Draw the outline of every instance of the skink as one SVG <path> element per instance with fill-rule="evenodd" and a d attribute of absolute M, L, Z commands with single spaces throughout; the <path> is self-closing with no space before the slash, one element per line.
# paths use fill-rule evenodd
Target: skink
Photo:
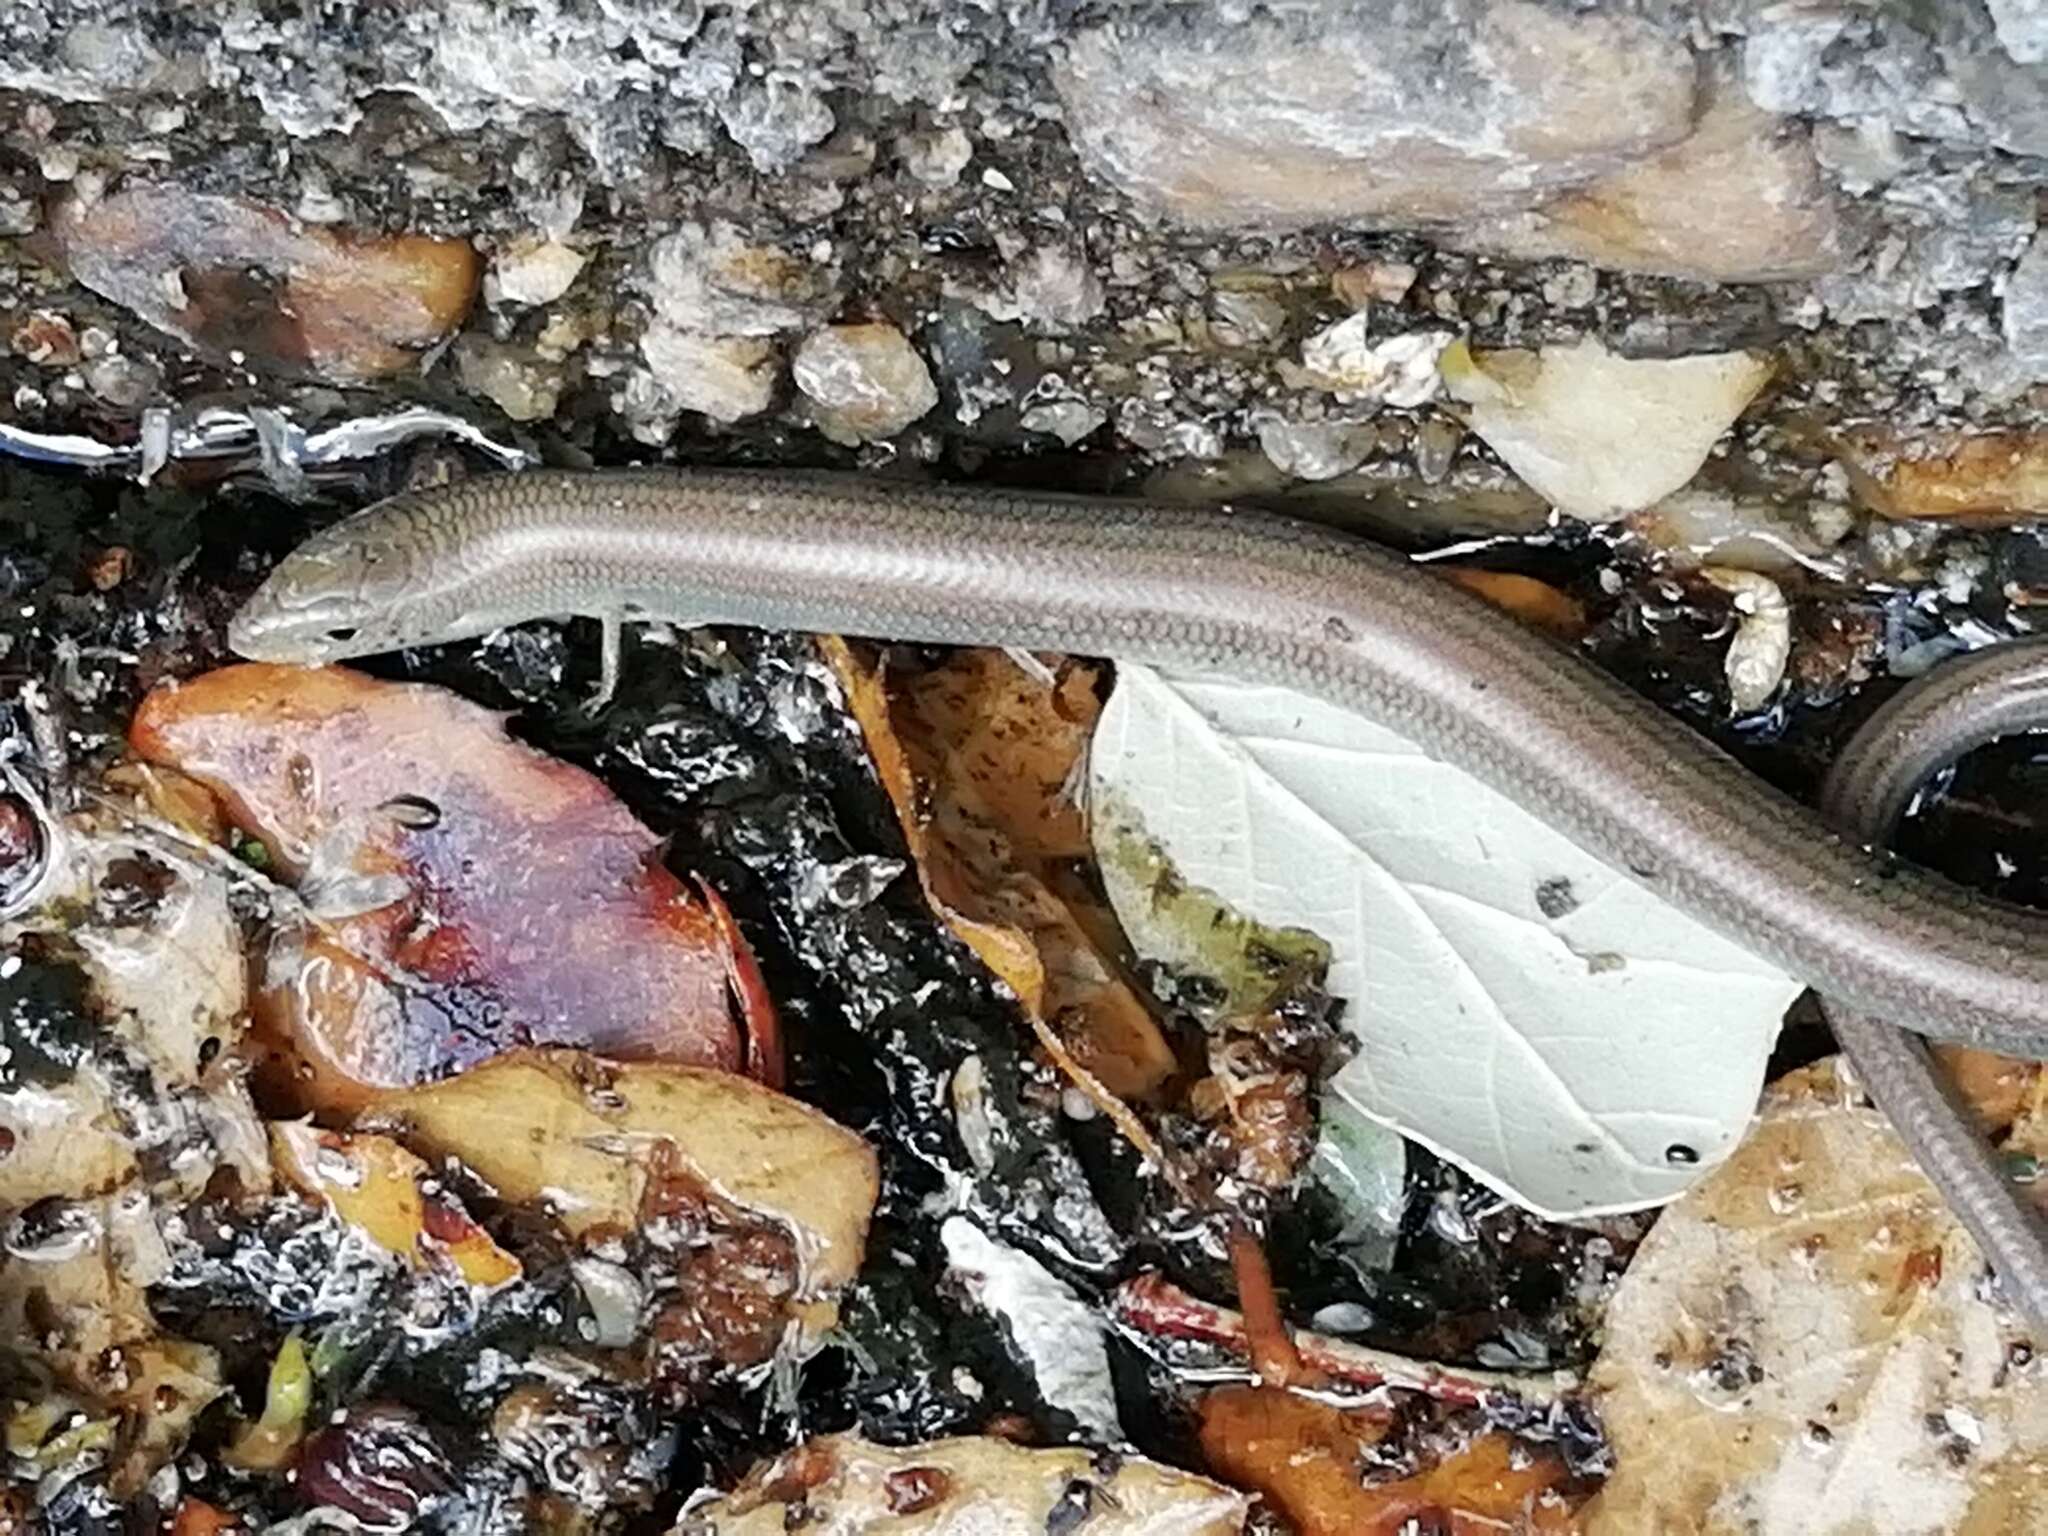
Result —
<path fill-rule="evenodd" d="M 588 615 L 604 621 L 606 678 L 616 673 L 619 625 L 643 619 L 833 632 L 900 641 L 1037 648 L 1219 672 L 1290 686 L 1379 721 L 1478 777 L 1702 922 L 1780 965 L 1839 1006 L 1946 1038 L 2027 1055 L 2048 1055 L 2048 917 L 1977 898 L 1846 836 L 1569 651 L 1394 556 L 1329 530 L 1266 514 L 995 490 L 901 485 L 879 479 L 693 470 L 640 470 L 485 477 L 390 499 L 318 533 L 280 564 L 231 625 L 230 644 L 251 659 L 317 663 L 475 636 L 542 616 Z"/>
<path fill-rule="evenodd" d="M 1868 1093 L 1909 1145 L 1917 1161 L 1998 1269 L 2006 1294 L 2037 1324 L 2048 1327 L 2048 1229 L 2041 1211 L 2009 1178 L 2001 1160 L 1972 1127 L 1974 1113 L 1932 1061 L 1921 1042 L 1894 1021 L 1830 996 L 1823 1004 L 1830 1026 Z M 2048 728 L 2048 638 L 2000 645 L 1951 662 L 1911 682 L 1862 724 L 1837 757 L 1821 794 L 1823 811 L 1845 830 L 1881 842 L 1889 839 L 1913 794 L 1934 773 L 1966 752 L 2008 735 Z"/>

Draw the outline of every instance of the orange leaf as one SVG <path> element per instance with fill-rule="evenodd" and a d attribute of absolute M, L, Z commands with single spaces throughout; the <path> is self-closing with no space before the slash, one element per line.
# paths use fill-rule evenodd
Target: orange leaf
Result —
<path fill-rule="evenodd" d="M 1489 1432 L 1421 1473 L 1400 1480 L 1366 1484 L 1364 1453 L 1384 1435 L 1389 1421 L 1385 1413 L 1342 1409 L 1276 1388 L 1235 1386 L 1209 1392 L 1201 1407 L 1200 1442 L 1210 1465 L 1229 1479 L 1260 1491 L 1305 1536 L 1396 1536 L 1411 1522 L 1456 1536 L 1491 1536 L 1495 1533 L 1561 1533 L 1576 1530 L 1569 1502 L 1557 1490 L 1568 1475 L 1561 1461 L 1550 1454 L 1523 1454 L 1507 1436 Z"/>
<path fill-rule="evenodd" d="M 509 739 L 499 716 L 440 688 L 382 682 L 350 671 L 244 664 L 152 691 L 134 717 L 130 745 L 149 762 L 176 767 L 210 787 L 235 825 L 262 842 L 274 869 L 302 885 L 324 918 L 255 1004 L 260 1087 L 272 1104 L 342 1118 L 384 1090 L 436 1079 L 517 1043 L 570 1043 L 617 1057 L 735 1068 L 741 1057 L 729 996 L 737 978 L 755 1038 L 773 1041 L 772 1011 L 755 987 L 736 931 L 661 864 L 659 841 L 593 776 Z"/>
<path fill-rule="evenodd" d="M 1390 1422 L 1385 1411 L 1346 1411 L 1273 1387 L 1227 1386 L 1208 1393 L 1200 1407 L 1200 1445 L 1211 1468 L 1227 1480 L 1260 1492 L 1305 1536 L 1364 1536 L 1377 1509 L 1372 1493 L 1361 1485 L 1362 1454 L 1384 1434 Z"/>
<path fill-rule="evenodd" d="M 1527 624 L 1571 641 L 1585 634 L 1588 622 L 1583 606 L 1558 589 L 1540 580 L 1517 574 L 1470 567 L 1444 567 L 1441 574 Z"/>
<path fill-rule="evenodd" d="M 1974 1048 L 1937 1042 L 1930 1047 L 1940 1066 L 1971 1110 L 1981 1131 L 1994 1135 L 2012 1125 L 2028 1098 L 2039 1065 Z"/>
<path fill-rule="evenodd" d="M 218 1536 L 243 1529 L 239 1516 L 227 1513 L 201 1499 L 186 1497 L 180 1501 L 170 1527 L 170 1536 Z"/>
<path fill-rule="evenodd" d="M 924 672 L 894 678 L 835 638 L 823 643 L 867 741 L 880 780 L 894 805 L 928 899 L 944 920 L 1036 1018 L 1056 1025 L 1076 1060 L 1112 1094 L 1142 1098 L 1172 1074 L 1176 1061 L 1149 1010 L 1120 974 L 1120 959 L 1100 942 L 1115 926 L 1103 913 L 1086 910 L 1084 895 L 1063 864 L 1089 851 L 1084 819 L 1065 792 L 1077 774 L 1096 715 L 1093 669 L 1067 664 L 1048 686 L 1000 651 L 964 650 Z"/>

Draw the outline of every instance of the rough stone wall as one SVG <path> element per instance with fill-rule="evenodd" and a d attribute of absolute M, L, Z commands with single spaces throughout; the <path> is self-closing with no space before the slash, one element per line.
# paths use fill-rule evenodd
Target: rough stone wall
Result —
<path fill-rule="evenodd" d="M 1814 428 L 1870 423 L 1883 452 L 1911 451 L 1953 429 L 2029 420 L 2029 393 L 2048 373 L 2048 245 L 2035 242 L 2048 136 L 2048 10 L 2036 0 L 1691 0 L 1275 0 L 1166 5 L 1023 0 L 779 0 L 717 5 L 616 0 L 159 6 L 143 0 L 0 0 L 0 414 L 26 428 L 94 421 L 118 435 L 142 409 L 222 390 L 263 391 L 319 415 L 309 383 L 364 385 L 506 417 L 539 442 L 596 452 L 604 441 L 709 452 L 736 433 L 754 450 L 801 457 L 840 444 L 928 459 L 1075 445 L 1299 481 L 1344 473 L 1514 490 L 1455 420 L 1328 388 L 1301 348 L 1358 312 L 1361 346 L 1436 327 L 1497 347 L 1595 335 L 1636 356 L 1746 344 L 1775 349 L 1779 378 L 1744 430 L 1781 490 L 1837 454 L 1806 452 Z"/>

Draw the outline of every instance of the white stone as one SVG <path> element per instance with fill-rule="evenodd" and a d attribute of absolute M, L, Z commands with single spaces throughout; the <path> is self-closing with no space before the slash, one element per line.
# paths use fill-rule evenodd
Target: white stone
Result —
<path fill-rule="evenodd" d="M 973 148 L 968 135 L 957 126 L 944 129 L 906 135 L 899 145 L 899 153 L 906 171 L 916 180 L 928 186 L 943 187 L 954 185 L 972 158 Z"/>
<path fill-rule="evenodd" d="M 1448 332 L 1415 332 L 1386 337 L 1375 343 L 1369 337 L 1369 313 L 1361 311 L 1320 331 L 1303 343 L 1301 365 L 1310 382 L 1343 400 L 1355 402 L 1380 402 L 1400 407 L 1413 407 L 1435 396 L 1441 384 L 1437 361 L 1452 338 Z"/>
<path fill-rule="evenodd" d="M 1999 44 L 2014 62 L 2024 64 L 2040 63 L 2048 59 L 2048 0 L 1987 0 Z"/>
<path fill-rule="evenodd" d="M 792 369 L 798 388 L 812 402 L 814 420 L 825 435 L 847 446 L 889 438 L 929 412 L 937 404 L 937 391 L 924 360 L 898 328 L 885 322 L 826 327 L 807 336 L 796 353 Z"/>
<path fill-rule="evenodd" d="M 1254 347 L 1265 345 L 1280 336 L 1286 326 L 1287 312 L 1279 300 L 1266 293 L 1225 290 L 1214 293 L 1209 302 L 1212 318 L 1211 331 L 1217 341 L 1225 346 Z"/>
<path fill-rule="evenodd" d="M 695 411 L 726 424 L 764 412 L 772 402 L 780 369 L 773 344 L 759 338 L 712 336 L 688 331 L 657 318 L 642 337 L 641 347 L 649 372 L 676 409 Z"/>
<path fill-rule="evenodd" d="M 811 324 L 830 309 L 837 275 L 773 244 L 751 241 L 730 222 L 686 223 L 656 242 L 649 254 L 650 294 L 658 314 L 677 327 L 709 335 L 766 336 Z"/>
<path fill-rule="evenodd" d="M 486 281 L 486 300 L 493 304 L 505 303 L 537 307 L 554 301 L 568 290 L 587 262 L 586 256 L 560 241 L 529 239 L 514 242 L 497 253 Z"/>
<path fill-rule="evenodd" d="M 486 335 L 471 332 L 459 338 L 452 352 L 458 376 L 466 389 L 495 403 L 512 420 L 524 423 L 550 418 L 557 408 L 563 383 L 559 370 L 528 349 L 500 342 Z"/>
<path fill-rule="evenodd" d="M 1742 351 L 1661 359 L 1626 359 L 1590 338 L 1572 346 L 1473 354 L 1461 343 L 1444 354 L 1442 373 L 1450 395 L 1468 405 L 1471 426 L 1523 480 L 1558 508 L 1588 521 L 1606 521 L 1650 506 L 1690 482 L 1720 438 L 1771 374 L 1768 358 Z"/>
<path fill-rule="evenodd" d="M 1059 332 L 1077 329 L 1102 314 L 1105 302 L 1104 287 L 1081 253 L 1055 243 L 1035 247 L 1008 266 L 1008 283 L 1002 292 L 981 297 L 977 305 L 996 319 L 1020 321 L 1042 332 Z"/>
<path fill-rule="evenodd" d="M 1269 460 L 1285 474 L 1306 481 L 1326 481 L 1354 470 L 1372 452 L 1377 436 L 1370 423 L 1354 421 L 1294 422 L 1271 412 L 1258 417 L 1254 424 L 1262 449 Z"/>
<path fill-rule="evenodd" d="M 1080 442 L 1100 427 L 1107 418 L 1103 411 L 1079 399 L 1061 399 L 1041 402 L 1027 407 L 1020 416 L 1020 423 L 1025 430 L 1053 436 L 1063 444 L 1070 447 Z"/>

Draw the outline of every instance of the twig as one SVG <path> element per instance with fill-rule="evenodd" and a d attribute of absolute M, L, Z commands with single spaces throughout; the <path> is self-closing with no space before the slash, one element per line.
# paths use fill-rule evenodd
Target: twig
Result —
<path fill-rule="evenodd" d="M 1308 1385 L 1312 1372 L 1307 1369 L 1282 1314 L 1265 1250 L 1250 1228 L 1240 1219 L 1232 1222 L 1228 1245 L 1241 1311 L 1240 1318 L 1254 1371 L 1267 1386 Z"/>
<path fill-rule="evenodd" d="M 1564 1371 L 1522 1374 L 1443 1366 L 1304 1331 L 1292 1339 L 1303 1365 L 1328 1377 L 1331 1383 L 1363 1388 L 1388 1387 L 1417 1392 L 1447 1403 L 1484 1406 L 1510 1401 L 1533 1407 L 1551 1404 L 1576 1390 L 1581 1382 L 1575 1373 Z M 1243 1315 L 1192 1296 L 1154 1272 L 1143 1273 L 1122 1285 L 1110 1298 L 1113 1317 L 1134 1341 L 1187 1340 L 1219 1348 L 1250 1363 L 1254 1346 Z"/>

